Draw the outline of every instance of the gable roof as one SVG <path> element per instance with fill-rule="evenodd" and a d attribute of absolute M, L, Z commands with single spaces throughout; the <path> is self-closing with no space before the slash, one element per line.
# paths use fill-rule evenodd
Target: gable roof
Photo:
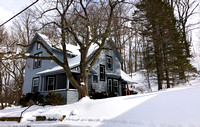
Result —
<path fill-rule="evenodd" d="M 70 53 L 76 55 L 75 57 L 71 58 L 68 59 L 68 63 L 70 68 L 72 68 L 78 66 L 80 63 L 81 56 L 79 50 L 80 48 L 81 47 L 70 44 L 68 44 L 66 42 L 66 48 L 69 54 Z M 45 35 L 44 34 L 36 33 L 36 34 L 33 40 L 32 39 L 32 43 L 38 39 L 38 38 L 48 45 L 51 49 L 53 49 L 58 50 L 55 48 L 62 48 L 61 45 L 57 44 L 53 44 L 51 40 Z M 60 66 L 56 66 L 50 69 L 47 69 L 37 73 L 37 75 L 41 75 L 45 74 L 50 73 L 64 72 L 63 68 Z M 109 47 L 111 49 L 115 52 L 120 62 L 122 62 L 122 58 L 120 54 L 117 49 L 117 48 L 114 44 L 114 43 L 112 39 L 109 39 L 105 48 Z M 133 79 L 131 77 L 121 70 L 121 78 L 125 81 L 129 83 L 134 83 Z M 88 57 L 97 50 L 99 46 L 96 44 L 92 44 L 89 49 L 88 52 L 87 57 Z"/>
<path fill-rule="evenodd" d="M 80 63 L 81 56 L 79 55 L 76 56 L 72 58 L 68 58 L 68 63 L 70 68 L 72 68 L 78 66 Z M 56 72 L 62 71 L 64 69 L 60 66 L 56 66 L 50 69 L 45 70 L 37 73 L 38 75 L 41 74 Z M 98 47 L 97 45 L 92 45 L 89 49 L 88 51 L 88 55 L 86 56 L 88 56 L 95 51 Z"/>
<path fill-rule="evenodd" d="M 53 43 L 46 35 L 40 33 L 36 33 L 31 42 L 31 44 L 32 44 L 38 40 L 38 39 L 42 41 L 42 42 L 47 48 L 56 50 L 61 49 L 62 49 L 61 43 L 59 43 L 60 41 L 59 39 L 57 43 Z M 80 54 L 79 50 L 80 48 L 81 47 L 77 46 L 70 44 L 66 43 L 66 47 L 67 53 L 75 55 L 80 55 Z M 27 52 L 31 52 L 30 51 L 33 46 L 34 45 L 32 45 L 28 47 Z"/>
<path fill-rule="evenodd" d="M 53 43 L 49 38 L 49 37 L 45 35 L 40 33 L 35 33 L 39 35 L 41 39 L 45 41 L 51 48 L 55 49 L 59 48 L 57 49 L 62 49 L 62 46 L 60 42 L 62 40 L 57 40 L 57 43 Z M 70 44 L 66 43 L 66 49 L 68 53 L 76 55 L 80 55 L 79 49 L 81 48 L 78 46 L 77 46 Z"/>

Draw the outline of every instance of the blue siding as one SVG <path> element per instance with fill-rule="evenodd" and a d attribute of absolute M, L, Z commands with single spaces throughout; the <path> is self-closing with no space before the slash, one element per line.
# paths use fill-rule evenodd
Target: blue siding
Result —
<path fill-rule="evenodd" d="M 119 83 L 118 81 L 119 87 L 119 91 L 118 95 L 121 95 L 121 82 L 120 78 L 121 72 L 121 65 L 116 53 L 114 52 L 116 51 L 110 50 L 103 50 L 100 55 L 93 67 L 93 70 L 95 70 L 98 76 L 98 83 L 94 83 L 93 80 L 93 75 L 89 76 L 89 88 L 90 90 L 92 84 L 93 90 L 94 88 L 96 92 L 108 92 L 107 85 L 107 78 L 118 79 Z M 100 64 L 105 65 L 105 81 L 100 81 Z M 106 63 L 106 56 L 111 56 L 113 61 L 112 63 L 113 65 L 111 66 L 113 66 L 112 70 L 108 69 L 107 70 Z"/>
<path fill-rule="evenodd" d="M 37 75 L 37 73 L 43 71 L 47 69 L 50 69 L 56 66 L 58 66 L 54 61 L 50 60 L 42 60 L 40 68 L 33 69 L 33 64 L 34 60 L 32 59 L 27 59 L 27 63 L 26 64 L 24 81 L 23 94 L 27 93 L 32 92 L 32 82 L 33 78 L 38 77 L 40 78 L 39 88 L 39 92 L 40 92 L 45 95 L 49 92 L 44 90 L 46 90 L 46 76 L 50 75 L 54 75 L 56 78 L 56 84 L 60 84 L 60 86 L 57 86 L 55 91 L 58 93 L 62 94 L 64 98 L 66 103 L 73 103 L 77 101 L 78 99 L 78 94 L 77 90 L 69 90 L 69 82 L 65 76 L 61 75 L 61 72 L 57 73 L 50 73 L 42 75 Z M 116 51 L 112 50 L 103 50 L 100 55 L 93 67 L 92 72 L 93 70 L 93 72 L 89 74 L 89 80 L 88 82 L 89 90 L 91 89 L 91 85 L 96 92 L 108 92 L 108 88 L 107 79 L 109 78 L 118 80 L 118 89 L 119 87 L 118 95 L 121 95 L 121 78 L 120 80 L 121 67 L 119 55 Z M 28 52 L 32 55 L 42 52 L 42 56 L 50 56 L 42 46 L 38 51 L 37 48 L 37 43 L 36 43 L 29 47 Z M 54 55 L 61 61 L 63 61 L 63 55 L 58 50 L 52 49 L 46 42 L 45 44 L 44 39 L 43 42 Z M 105 81 L 100 81 L 100 64 L 105 66 Z M 111 55 L 112 59 L 112 69 L 107 69 L 106 64 L 106 57 Z M 93 82 L 93 76 L 94 74 L 98 76 L 98 82 L 96 83 Z M 80 68 L 75 68 L 71 71 L 78 73 L 80 72 Z M 36 35 L 33 40 L 33 41 L 39 38 L 39 39 L 43 39 L 41 38 L 36 34 Z M 111 45 L 106 45 L 109 46 Z"/>
<path fill-rule="evenodd" d="M 41 66 L 42 67 L 33 69 L 33 65 L 34 59 L 32 59 L 28 58 L 26 63 L 25 74 L 24 80 L 23 93 L 24 94 L 31 92 L 32 92 L 32 80 L 34 77 L 38 77 L 40 78 L 39 91 L 43 89 L 42 87 L 41 89 L 42 84 L 45 83 L 44 78 L 42 76 L 35 74 L 37 73 L 44 70 L 52 68 L 56 66 L 59 66 L 52 60 L 42 60 L 41 65 Z M 37 43 L 35 43 L 29 47 L 28 52 L 31 54 L 29 55 L 34 55 L 38 53 L 42 53 L 42 56 L 50 56 L 44 48 L 42 47 L 39 49 L 37 49 Z M 51 48 L 48 44 L 43 41 L 43 44 L 51 51 L 52 51 L 55 56 L 57 56 L 57 58 L 61 61 L 62 61 L 62 57 L 61 53 Z M 37 34 L 36 35 L 33 40 L 34 41 L 40 38 L 40 40 L 42 40 Z"/>

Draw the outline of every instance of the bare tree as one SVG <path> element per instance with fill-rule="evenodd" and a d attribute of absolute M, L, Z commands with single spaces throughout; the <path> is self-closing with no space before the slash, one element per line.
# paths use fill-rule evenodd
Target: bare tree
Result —
<path fill-rule="evenodd" d="M 177 9 L 179 25 L 181 34 L 182 34 L 182 43 L 184 43 L 186 51 L 188 58 L 190 55 L 190 50 L 191 42 L 189 40 L 188 35 L 189 27 L 190 27 L 192 26 L 187 24 L 190 17 L 195 14 L 195 10 L 198 6 L 199 5 L 198 2 L 189 0 L 176 0 L 174 1 L 175 3 L 175 9 Z"/>
<path fill-rule="evenodd" d="M 27 10 L 27 11 L 23 13 L 15 20 L 14 21 L 12 26 L 11 27 L 9 34 L 5 33 L 6 32 L 1 32 L 1 37 L 4 37 L 6 35 L 7 38 L 1 40 L 1 46 L 2 50 L 0 51 L 1 59 L 0 64 L 1 72 L 0 70 L 1 76 L 1 82 L 2 102 L 10 103 L 18 105 L 22 94 L 22 91 L 24 79 L 24 71 L 26 62 L 25 59 L 15 59 L 16 52 L 17 53 L 24 54 L 25 52 L 25 47 L 21 47 L 17 46 L 17 44 L 26 45 L 30 44 L 30 40 L 33 35 L 34 29 L 35 29 L 35 25 L 33 23 L 33 19 L 31 16 L 33 12 L 31 10 Z M 2 26 L 1 29 L 3 29 Z M 9 59 L 4 59 L 7 58 Z"/>
<path fill-rule="evenodd" d="M 60 44 L 62 48 L 56 48 L 61 51 L 63 55 L 63 61 L 61 61 L 39 40 L 36 41 L 41 44 L 45 50 L 49 53 L 50 56 L 45 56 L 39 57 L 30 55 L 28 56 L 21 54 L 16 54 L 9 57 L 3 57 L 6 59 L 13 57 L 17 58 L 21 57 L 26 58 L 40 59 L 49 60 L 53 60 L 65 70 L 65 73 L 69 80 L 78 91 L 80 98 L 84 97 L 88 95 L 88 76 L 94 64 L 108 39 L 112 31 L 111 26 L 113 20 L 115 8 L 125 0 L 110 0 L 106 1 L 102 0 L 98 1 L 89 0 L 85 1 L 81 0 L 63 0 L 65 1 L 55 0 L 57 1 L 46 0 L 42 7 L 46 8 L 38 8 L 38 12 L 41 11 L 40 18 L 37 20 L 41 22 L 41 29 L 49 25 L 56 26 L 59 34 L 58 38 L 61 38 Z M 73 76 L 68 62 L 67 53 L 66 47 L 67 37 L 71 37 L 76 44 L 80 46 L 80 81 L 75 80 Z M 92 55 L 88 59 L 88 51 L 91 45 L 94 45 L 95 43 L 98 47 Z M 32 44 L 36 43 L 35 41 Z"/>
<path fill-rule="evenodd" d="M 0 27 L 0 52 L 2 52 L 5 50 L 6 41 L 8 37 L 8 35 L 5 28 L 4 27 Z M 3 99 L 3 92 L 4 94 L 3 89 L 3 68 L 1 63 L 2 61 L 3 54 L 1 53 L 0 54 L 0 102 L 3 109 L 3 102 L 4 104 Z"/>

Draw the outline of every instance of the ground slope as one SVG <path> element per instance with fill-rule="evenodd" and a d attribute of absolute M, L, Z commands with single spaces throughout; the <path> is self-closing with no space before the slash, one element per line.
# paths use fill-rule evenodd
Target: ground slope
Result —
<path fill-rule="evenodd" d="M 70 105 L 58 106 L 47 106 L 43 107 L 39 106 L 33 106 L 24 113 L 23 116 L 22 122 L 19 124 L 15 122 L 0 122 L 0 126 L 25 126 L 29 125 L 34 126 L 94 126 L 104 127 L 111 126 L 119 127 L 123 126 L 146 127 L 200 127 L 200 86 L 193 86 L 191 87 L 179 88 L 166 90 L 168 91 L 155 92 L 148 94 L 135 95 L 122 97 L 118 97 L 106 99 L 96 100 L 90 100 L 89 98 L 85 98 L 78 102 Z M 25 108 L 15 107 L 10 107 L 0 111 L 0 117 L 4 116 L 20 116 L 20 112 Z M 61 118 L 63 114 L 67 116 L 66 117 L 63 122 L 58 121 L 32 122 L 29 120 L 34 120 L 36 116 L 45 116 L 48 118 Z"/>

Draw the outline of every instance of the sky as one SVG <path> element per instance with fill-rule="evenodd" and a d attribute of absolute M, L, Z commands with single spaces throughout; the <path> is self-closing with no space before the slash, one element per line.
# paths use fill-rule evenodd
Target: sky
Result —
<path fill-rule="evenodd" d="M 36 0 L 1 0 L 0 3 L 0 24 L 1 24 L 6 21 L 19 12 L 28 6 L 33 2 Z M 10 20 L 10 22 L 5 25 L 8 26 L 11 22 Z"/>

